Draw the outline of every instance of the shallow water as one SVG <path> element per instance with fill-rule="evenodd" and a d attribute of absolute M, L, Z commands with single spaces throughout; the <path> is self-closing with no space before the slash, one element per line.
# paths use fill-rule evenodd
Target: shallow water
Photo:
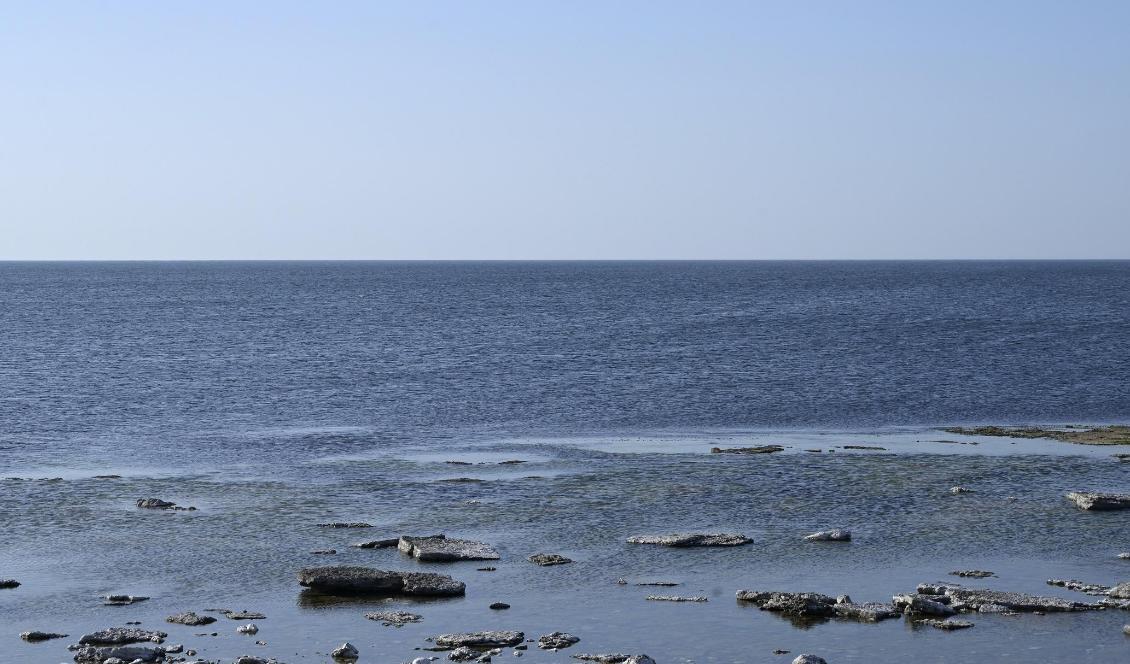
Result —
<path fill-rule="evenodd" d="M 0 574 L 24 585 L 0 592 L 0 662 L 55 663 L 71 659 L 64 646 L 86 632 L 136 619 L 214 660 L 252 652 L 291 662 L 320 661 L 344 639 L 360 647 L 363 662 L 409 661 L 432 634 L 492 628 L 523 629 L 530 638 L 559 629 L 581 636 L 581 644 L 559 653 L 528 652 L 524 661 L 568 661 L 569 652 L 644 652 L 668 662 L 782 662 L 807 651 L 837 662 L 969 661 L 1123 662 L 1130 657 L 1126 612 L 1011 617 L 974 615 L 974 629 L 951 633 L 896 622 L 799 625 L 734 601 L 738 588 L 810 590 L 878 602 L 961 568 L 989 568 L 999 575 L 972 585 L 1088 599 L 1044 582 L 1053 577 L 1108 584 L 1130 579 L 1128 513 L 1080 513 L 1061 497 L 1069 489 L 1130 491 L 1130 464 L 1111 459 L 1112 449 L 1039 440 L 979 439 L 945 434 L 932 426 L 968 423 L 1088 423 L 1130 421 L 1130 262 L 970 263 L 0 264 L 0 479 Z M 467 598 L 426 602 L 329 602 L 302 592 L 294 576 L 303 565 L 348 564 L 443 571 L 467 583 Z M 493 543 L 503 555 L 496 572 L 476 572 L 482 564 L 421 565 L 393 551 L 355 549 L 349 544 L 374 537 L 439 532 Z M 756 543 L 726 550 L 674 550 L 625 544 L 629 535 L 716 529 L 743 532 Z M 258 636 L 236 635 L 233 620 L 198 629 L 164 623 L 171 613 L 215 607 L 262 610 Z M 646 602 L 656 588 L 616 585 L 616 578 L 681 580 L 662 594 L 707 595 L 704 605 Z M 415 608 L 425 622 L 394 630 L 361 617 L 374 608 Z M 851 544 L 805 544 L 800 536 L 829 526 L 853 529 Z M 786 445 L 782 453 L 746 457 L 709 454 L 711 446 Z M 173 513 L 138 510 L 133 501 L 151 495 L 200 509 Z M 70 639 L 26 645 L 16 635 L 30 629 L 69 632 Z M 153 599 L 128 607 L 103 607 L 99 594 L 149 594 Z M 541 569 L 524 558 L 541 551 L 566 554 L 574 564 Z M 316 522 L 370 521 L 371 530 L 328 530 Z M 881 446 L 886 450 L 844 450 L 845 444 Z M 510 602 L 510 611 L 488 611 L 492 601 Z M 977 492 L 951 496 L 957 483 Z M 332 546 L 335 557 L 309 554 Z"/>

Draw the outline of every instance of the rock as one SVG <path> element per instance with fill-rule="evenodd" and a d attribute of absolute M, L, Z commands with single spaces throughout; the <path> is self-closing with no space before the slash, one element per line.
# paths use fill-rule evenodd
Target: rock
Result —
<path fill-rule="evenodd" d="M 1130 624 L 1124 626 L 1122 631 L 1125 635 L 1130 636 Z"/>
<path fill-rule="evenodd" d="M 373 612 L 364 614 L 366 619 L 383 622 L 387 626 L 393 626 L 400 627 L 408 623 L 420 622 L 423 619 L 421 615 L 416 614 L 404 611 L 389 611 L 385 612 Z"/>
<path fill-rule="evenodd" d="M 951 494 L 958 495 L 958 494 L 969 493 L 973 492 L 973 490 L 966 487 L 960 486 L 954 486 L 949 490 Z"/>
<path fill-rule="evenodd" d="M 586 661 L 593 661 L 602 664 L 655 664 L 655 660 L 644 654 L 637 655 L 615 654 L 579 654 L 571 656 L 575 659 Z"/>
<path fill-rule="evenodd" d="M 1095 427 L 1061 427 L 1055 428 L 982 426 L 969 428 L 963 427 L 953 427 L 942 429 L 947 432 L 956 434 L 1020 438 L 1048 438 L 1064 442 L 1094 445 L 1113 445 L 1130 444 L 1130 426 L 1122 425 L 1111 425 Z"/>
<path fill-rule="evenodd" d="M 519 631 L 483 631 L 483 632 L 449 634 L 438 635 L 434 639 L 435 646 L 442 648 L 456 648 L 465 646 L 469 647 L 482 648 L 513 646 L 522 642 L 524 638 L 524 633 Z"/>
<path fill-rule="evenodd" d="M 1070 492 L 1066 494 L 1066 498 L 1072 501 L 1075 505 L 1084 510 L 1092 511 L 1109 510 L 1130 509 L 1130 495 L 1126 494 L 1098 493 L 1094 492 Z"/>
<path fill-rule="evenodd" d="M 179 653 L 183 651 L 183 645 L 179 644 L 172 645 L 164 646 L 162 648 L 165 653 Z"/>
<path fill-rule="evenodd" d="M 636 536 L 627 538 L 627 542 L 634 544 L 649 544 L 673 547 L 681 547 L 737 546 L 751 543 L 752 539 L 739 534 L 717 533 L 700 534 L 696 533 L 693 534 L 676 534 L 653 536 Z"/>
<path fill-rule="evenodd" d="M 704 596 L 684 596 L 662 595 L 649 595 L 644 599 L 651 601 L 685 602 L 704 602 L 708 601 L 708 598 Z"/>
<path fill-rule="evenodd" d="M 815 655 L 805 653 L 798 656 L 792 660 L 792 664 L 827 664 L 826 660 Z"/>
<path fill-rule="evenodd" d="M 228 618 L 234 620 L 247 620 L 266 619 L 267 616 L 258 612 L 246 611 L 239 611 L 221 610 L 220 612 Z"/>
<path fill-rule="evenodd" d="M 572 560 L 564 556 L 557 554 L 538 553 L 530 556 L 526 560 L 540 566 L 551 566 L 565 564 L 573 562 Z"/>
<path fill-rule="evenodd" d="M 157 647 L 120 645 L 108 647 L 99 647 L 89 646 L 81 647 L 75 651 L 74 661 L 79 664 L 112 664 L 111 660 L 116 659 L 123 664 L 137 662 L 154 662 L 164 659 L 165 651 Z"/>
<path fill-rule="evenodd" d="M 424 537 L 413 537 L 403 536 L 399 539 L 398 546 L 399 550 L 422 561 L 431 562 L 447 562 L 463 560 L 495 560 L 500 559 L 500 555 L 493 548 L 483 543 L 468 540 L 454 539 L 449 539 L 442 535 Z"/>
<path fill-rule="evenodd" d="M 813 533 L 804 537 L 804 540 L 816 542 L 816 541 L 825 542 L 833 541 L 836 542 L 845 542 L 851 540 L 851 531 L 846 529 L 832 529 Z"/>
<path fill-rule="evenodd" d="M 255 656 L 245 655 L 237 657 L 234 661 L 234 664 L 272 664 L 271 660 Z"/>
<path fill-rule="evenodd" d="M 497 602 L 490 604 L 488 608 L 492 610 L 505 610 L 511 608 L 510 604 L 502 602 Z"/>
<path fill-rule="evenodd" d="M 569 647 L 579 642 L 580 638 L 563 632 L 554 632 L 538 638 L 538 648 L 545 650 L 555 650 Z"/>
<path fill-rule="evenodd" d="M 202 616 L 192 612 L 186 612 L 166 617 L 166 622 L 192 626 L 202 626 L 215 622 L 216 618 L 209 616 Z"/>
<path fill-rule="evenodd" d="M 336 549 L 321 549 L 319 550 L 312 550 L 310 553 L 314 555 L 333 555 L 337 553 Z"/>
<path fill-rule="evenodd" d="M 715 447 L 711 449 L 711 453 L 718 454 L 740 454 L 744 455 L 753 454 L 766 454 L 784 451 L 785 448 L 779 445 L 765 445 L 763 446 L 733 448 L 723 448 Z"/>
<path fill-rule="evenodd" d="M 947 617 L 957 612 L 947 605 L 934 599 L 915 593 L 916 594 L 897 595 L 893 597 L 893 603 L 895 607 L 909 614 L 934 616 Z"/>
<path fill-rule="evenodd" d="M 850 450 L 860 450 L 883 451 L 887 451 L 887 448 L 879 446 L 855 445 L 843 445 L 841 449 Z"/>
<path fill-rule="evenodd" d="M 476 660 L 480 655 L 478 651 L 466 646 L 462 646 L 451 651 L 448 656 L 451 661 L 461 662 Z"/>
<path fill-rule="evenodd" d="M 328 522 L 326 523 L 320 523 L 316 524 L 318 527 L 338 529 L 345 528 L 369 528 L 373 525 L 363 522 Z"/>
<path fill-rule="evenodd" d="M 107 595 L 104 599 L 104 605 L 111 606 L 117 606 L 128 605 L 139 602 L 146 601 L 150 598 L 146 596 L 118 595 Z"/>
<path fill-rule="evenodd" d="M 337 660 L 348 660 L 346 661 L 357 660 L 359 657 L 359 650 L 349 642 L 345 642 L 331 652 L 331 657 Z"/>
<path fill-rule="evenodd" d="M 495 567 L 490 566 L 486 567 L 476 568 L 476 571 L 487 572 L 492 572 L 497 570 L 497 568 Z"/>
<path fill-rule="evenodd" d="M 28 631 L 20 633 L 20 638 L 29 642 L 40 642 L 48 640 L 67 637 L 69 635 L 65 634 L 37 631 Z"/>
<path fill-rule="evenodd" d="M 299 583 L 314 590 L 330 594 L 360 595 L 371 594 L 397 594 L 423 596 L 461 596 L 465 594 L 465 584 L 445 575 L 428 573 L 384 571 L 360 566 L 330 566 L 302 569 L 298 575 Z"/>
<path fill-rule="evenodd" d="M 1054 597 L 1045 597 L 1013 592 L 965 588 L 960 586 L 944 584 L 919 584 L 918 589 L 919 594 L 927 595 L 930 600 L 949 602 L 953 608 L 965 612 L 979 612 L 982 606 L 989 605 L 989 612 L 1066 612 L 1102 609 L 1102 605 L 1081 603 Z"/>
<path fill-rule="evenodd" d="M 900 617 L 902 614 L 891 605 L 879 603 L 851 603 L 850 598 L 845 602 L 837 601 L 833 608 L 835 615 L 840 618 L 849 619 L 864 622 L 878 622 L 882 620 Z"/>
<path fill-rule="evenodd" d="M 13 589 L 18 587 L 22 584 L 14 579 L 0 579 L 0 589 Z"/>
<path fill-rule="evenodd" d="M 1107 594 L 1112 598 L 1121 599 L 1130 599 L 1130 582 L 1122 582 L 1110 589 Z"/>
<path fill-rule="evenodd" d="M 947 630 L 959 630 L 973 627 L 975 623 L 961 620 L 949 620 L 929 619 L 920 622 L 923 624 L 928 625 L 938 629 Z"/>
<path fill-rule="evenodd" d="M 176 507 L 176 503 L 156 498 L 145 498 L 136 500 L 136 506 L 140 508 L 153 509 L 171 509 Z"/>
<path fill-rule="evenodd" d="M 634 585 L 639 586 L 671 587 L 681 585 L 681 582 L 667 581 L 643 581 L 639 582 L 635 582 Z M 621 585 L 626 585 L 628 581 L 621 579 Z"/>
<path fill-rule="evenodd" d="M 384 539 L 380 539 L 357 543 L 352 545 L 353 547 L 368 549 L 397 547 L 399 542 L 399 538 L 386 538 Z"/>
<path fill-rule="evenodd" d="M 239 633 L 251 635 L 257 634 L 259 628 L 254 623 L 250 623 L 239 627 L 235 630 L 238 634 Z"/>
<path fill-rule="evenodd" d="M 167 635 L 166 632 L 141 630 L 136 628 L 114 627 L 83 635 L 79 640 L 79 645 L 108 646 L 150 641 L 161 644 Z"/>
<path fill-rule="evenodd" d="M 1130 560 L 1130 552 L 1121 552 L 1123 553 L 1119 553 L 1117 557 L 1120 559 L 1126 560 Z"/>
<path fill-rule="evenodd" d="M 427 657 L 419 657 L 412 660 L 411 664 L 429 664 L 430 662 L 438 660 L 440 658 L 433 656 Z"/>
<path fill-rule="evenodd" d="M 1086 583 L 1075 580 L 1048 579 L 1046 583 L 1049 585 L 1061 587 L 1094 596 L 1106 596 L 1113 588 L 1103 585 Z"/>
<path fill-rule="evenodd" d="M 972 578 L 985 578 L 995 576 L 994 572 L 981 570 L 958 570 L 956 571 L 951 571 L 950 574 L 961 577 Z"/>
<path fill-rule="evenodd" d="M 759 609 L 804 619 L 816 619 L 830 617 L 836 614 L 834 598 L 817 593 L 739 590 L 736 596 L 738 601 L 750 602 L 756 605 Z"/>

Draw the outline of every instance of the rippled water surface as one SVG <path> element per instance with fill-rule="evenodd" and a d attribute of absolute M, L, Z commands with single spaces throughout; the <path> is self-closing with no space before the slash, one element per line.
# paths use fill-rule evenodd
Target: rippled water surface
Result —
<path fill-rule="evenodd" d="M 566 662 L 572 652 L 645 652 L 665 662 L 787 662 L 799 652 L 818 652 L 830 662 L 987 661 L 1121 662 L 1130 659 L 1127 612 L 973 617 L 974 629 L 948 633 L 895 620 L 873 625 L 835 621 L 802 627 L 733 600 L 738 588 L 809 590 L 878 602 L 961 568 L 993 569 L 998 576 L 969 584 L 1088 600 L 1044 582 L 1053 576 L 1107 584 L 1130 580 L 1130 513 L 1081 513 L 1061 497 L 1074 489 L 1130 491 L 1130 465 L 1111 458 L 1112 449 L 1036 440 L 962 438 L 933 426 L 969 422 L 1101 422 L 1130 420 L 1130 263 L 1108 263 L 726 264 L 0 264 L 0 574 L 24 585 L 0 592 L 0 661 L 52 664 L 71 659 L 64 646 L 86 631 L 137 620 L 213 660 L 255 653 L 289 662 L 321 662 L 344 639 L 360 647 L 363 662 L 407 662 L 436 633 L 495 628 L 576 633 L 582 643 L 559 653 L 528 652 L 523 661 Z M 321 563 L 446 572 L 467 583 L 466 598 L 413 603 L 400 600 L 327 602 L 300 591 L 296 570 Z M 393 550 L 361 550 L 349 544 L 381 536 L 438 532 L 490 542 L 503 554 L 495 572 L 475 571 L 482 563 L 420 564 Z M 681 550 L 627 545 L 627 535 L 720 529 L 745 533 L 755 544 L 731 549 Z M 227 618 L 204 629 L 165 624 L 167 614 L 216 607 L 262 610 L 258 636 L 238 635 Z M 704 605 L 646 602 L 654 588 L 615 584 L 618 579 L 681 581 L 663 594 L 706 595 Z M 376 608 L 408 608 L 425 621 L 396 630 L 362 618 Z M 786 444 L 786 452 L 754 456 L 710 455 L 711 446 Z M 851 544 L 805 544 L 800 536 L 829 526 L 853 529 Z M 199 509 L 173 513 L 138 510 L 133 502 L 154 495 Z M 73 638 L 32 645 L 16 636 L 26 629 L 68 632 Z M 99 594 L 147 594 L 153 599 L 128 607 L 103 607 Z M 542 551 L 567 554 L 572 565 L 538 568 L 524 557 Z M 330 520 L 370 522 L 371 529 L 329 530 L 314 525 Z M 885 447 L 880 451 L 843 450 L 845 443 Z M 508 601 L 510 611 L 489 611 L 493 601 Z"/>

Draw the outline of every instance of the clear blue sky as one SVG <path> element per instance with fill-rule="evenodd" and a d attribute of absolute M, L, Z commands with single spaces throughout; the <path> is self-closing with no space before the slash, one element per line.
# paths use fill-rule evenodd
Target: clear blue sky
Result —
<path fill-rule="evenodd" d="M 647 2 L 9 2 L 0 9 L 0 259 L 338 258 L 773 258 L 1130 257 L 1130 2 L 947 1 L 931 2 Z"/>

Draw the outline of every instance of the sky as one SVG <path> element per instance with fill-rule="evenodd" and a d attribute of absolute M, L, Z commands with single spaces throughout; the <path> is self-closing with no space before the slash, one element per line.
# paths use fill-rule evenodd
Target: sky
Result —
<path fill-rule="evenodd" d="M 755 259 L 1130 258 L 1130 1 L 753 2 L 578 1 L 374 2 L 53 2 L 0 3 L 0 259 Z"/>

